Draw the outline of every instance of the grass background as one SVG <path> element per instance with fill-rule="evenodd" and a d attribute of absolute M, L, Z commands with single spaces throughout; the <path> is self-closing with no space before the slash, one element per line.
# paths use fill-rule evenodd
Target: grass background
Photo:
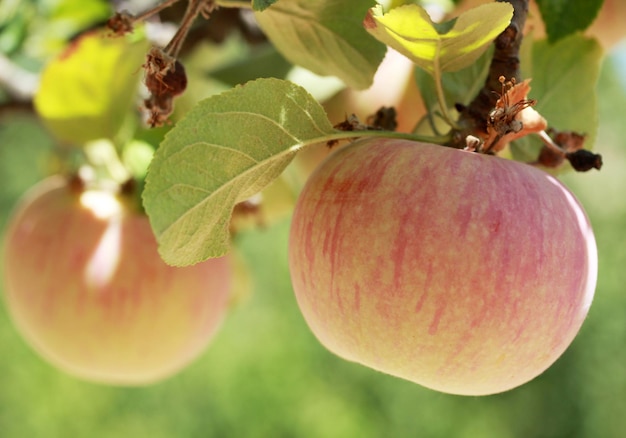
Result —
<path fill-rule="evenodd" d="M 528 384 L 504 394 L 485 397 L 463 397 L 441 394 L 339 359 L 323 349 L 308 330 L 298 310 L 291 289 L 286 257 L 288 220 L 262 231 L 248 233 L 240 237 L 240 245 L 254 280 L 254 294 L 234 307 L 209 349 L 186 370 L 160 384 L 143 388 L 121 388 L 90 384 L 65 375 L 41 360 L 22 340 L 11 324 L 5 308 L 0 303 L 0 438 L 79 437 L 106 438 L 239 437 L 456 437 L 460 438 L 559 437 L 622 438 L 626 427 L 626 205 L 623 198 L 626 186 L 626 124 L 622 123 L 626 107 L 626 62 L 626 47 L 622 47 L 605 65 L 599 86 L 601 124 L 596 150 L 603 154 L 605 165 L 601 172 L 565 175 L 563 179 L 585 206 L 595 229 L 599 252 L 599 280 L 595 299 L 588 318 L 572 346 L 548 371 Z M 50 145 L 46 134 L 29 120 L 17 115 L 3 119 L 0 129 L 0 223 L 3 227 L 15 200 L 47 170 L 41 154 Z"/>

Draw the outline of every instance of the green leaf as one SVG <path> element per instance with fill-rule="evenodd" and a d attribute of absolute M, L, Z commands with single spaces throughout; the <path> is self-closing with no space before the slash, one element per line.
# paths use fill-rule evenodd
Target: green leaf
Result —
<path fill-rule="evenodd" d="M 221 66 L 209 72 L 209 76 L 231 86 L 242 84 L 253 79 L 273 77 L 276 78 L 285 78 L 292 66 L 273 46 L 269 45 L 260 50 L 254 51 L 243 58 L 229 64 Z"/>
<path fill-rule="evenodd" d="M 28 35 L 28 27 L 29 23 L 25 14 L 15 14 L 11 19 L 5 23 L 0 22 L 0 53 L 9 55 L 18 50 Z"/>
<path fill-rule="evenodd" d="M 209 258 L 223 255 L 229 250 L 229 224 L 234 205 L 257 193 L 278 177 L 301 147 L 324 139 L 334 131 L 322 107 L 301 87 L 283 80 L 267 78 L 254 81 L 202 101 L 170 131 L 157 151 L 149 169 L 143 196 L 145 208 L 160 245 L 160 254 L 167 263 L 178 266 L 189 265 Z"/>
<path fill-rule="evenodd" d="M 378 6 L 371 9 L 365 22 L 367 30 L 379 40 L 403 54 L 433 76 L 439 72 L 456 71 L 473 64 L 490 44 L 509 24 L 513 13 L 512 5 L 505 3 L 492 3 L 482 5 L 467 11 L 452 21 L 441 24 L 435 24 L 424 9 L 417 5 L 406 5 L 393 9 L 387 13 L 383 13 L 382 7 Z"/>
<path fill-rule="evenodd" d="M 594 20 L 602 6 L 604 0 L 535 0 L 538 6 L 545 25 L 549 41 L 553 43 L 575 32 L 585 30 Z"/>
<path fill-rule="evenodd" d="M 6 219 L 14 207 L 16 202 L 28 188 L 50 174 L 52 170 L 50 164 L 53 159 L 54 140 L 40 122 L 35 115 L 18 111 L 2 111 L 0 115 L 0 179 L 2 183 L 0 187 L 0 230 L 4 227 Z"/>
<path fill-rule="evenodd" d="M 279 0 L 252 0 L 252 6 L 253 10 L 261 12 Z"/>
<path fill-rule="evenodd" d="M 289 61 L 322 76 L 336 76 L 349 86 L 358 89 L 368 88 L 372 83 L 374 75 L 386 51 L 386 47 L 367 34 L 363 26 L 363 19 L 368 9 L 372 4 L 373 0 L 347 0 L 343 1 L 331 0 L 281 0 L 261 13 L 255 13 L 258 23 L 274 45 Z"/>
<path fill-rule="evenodd" d="M 595 39 L 586 37 L 579 34 L 575 34 L 560 40 L 555 44 L 549 44 L 546 40 L 534 42 L 532 49 L 532 59 L 522 61 L 522 78 L 532 78 L 530 97 L 538 101 L 534 108 L 547 120 L 549 126 L 561 131 L 570 130 L 587 134 L 585 148 L 592 148 L 596 138 L 598 122 L 598 107 L 596 85 L 599 75 L 603 51 Z M 543 144 L 533 136 L 527 136 L 512 143 L 511 150 L 515 159 L 526 161 L 535 161 Z"/>
<path fill-rule="evenodd" d="M 69 46 L 63 54 L 52 61 L 42 72 L 40 87 L 34 99 L 36 109 L 46 127 L 62 142 L 80 145 L 88 141 L 101 138 L 113 138 L 117 133 L 129 111 L 135 103 L 137 86 L 142 77 L 141 68 L 148 46 L 147 41 L 133 37 L 112 38 L 97 31 L 83 36 Z"/>

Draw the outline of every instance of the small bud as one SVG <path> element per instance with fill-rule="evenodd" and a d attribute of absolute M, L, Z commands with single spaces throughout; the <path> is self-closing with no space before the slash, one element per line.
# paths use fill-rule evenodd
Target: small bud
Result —
<path fill-rule="evenodd" d="M 464 150 L 472 152 L 474 152 L 480 149 L 482 145 L 482 140 L 477 137 L 472 135 L 468 135 L 465 140 L 466 146 Z"/>

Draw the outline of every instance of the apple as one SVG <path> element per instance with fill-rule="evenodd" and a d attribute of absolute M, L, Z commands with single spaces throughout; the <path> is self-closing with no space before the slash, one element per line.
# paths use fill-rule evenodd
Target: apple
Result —
<path fill-rule="evenodd" d="M 11 220 L 7 231 L 4 252 L 5 299 L 8 310 L 18 329 L 30 345 L 51 363 L 70 374 L 92 381 L 121 385 L 139 385 L 152 383 L 176 373 L 199 355 L 214 335 L 227 310 L 232 275 L 229 257 L 216 258 L 187 268 L 175 268 L 164 264 L 157 251 L 157 244 L 147 218 L 133 206 L 134 199 L 103 189 L 88 190 L 70 185 L 61 176 L 42 181 L 25 195 Z"/>
<path fill-rule="evenodd" d="M 338 356 L 441 392 L 466 395 L 484 395 L 502 392 L 526 383 L 547 369 L 568 347 L 579 330 L 592 302 L 597 274 L 597 255 L 593 232 L 585 212 L 573 195 L 557 179 L 527 164 L 435 145 L 394 139 L 360 140 L 333 153 L 312 175 L 300 195 L 294 211 L 289 238 L 289 266 L 297 302 L 308 325 L 320 342 Z"/>

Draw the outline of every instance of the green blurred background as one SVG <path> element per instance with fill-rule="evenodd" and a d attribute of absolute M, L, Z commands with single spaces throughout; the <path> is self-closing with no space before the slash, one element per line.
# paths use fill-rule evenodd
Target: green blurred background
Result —
<path fill-rule="evenodd" d="M 626 45 L 620 45 L 605 62 L 599 85 L 600 125 L 596 150 L 604 156 L 604 169 L 583 174 L 568 174 L 561 177 L 586 207 L 596 233 L 600 262 L 597 292 L 591 311 L 578 337 L 562 357 L 542 375 L 526 385 L 503 394 L 485 397 L 464 397 L 441 394 L 337 358 L 321 347 L 307 328 L 299 312 L 292 293 L 287 266 L 287 235 L 289 223 L 287 219 L 266 229 L 240 234 L 238 242 L 249 268 L 255 286 L 252 294 L 235 305 L 209 349 L 187 369 L 160 384 L 142 388 L 118 388 L 87 383 L 65 375 L 43 361 L 25 344 L 12 325 L 4 305 L 0 303 L 0 438 L 135 437 L 417 437 L 502 438 L 517 437 L 620 438 L 626 436 L 626 207 L 624 196 L 626 185 Z M 0 226 L 4 229 L 10 210 L 20 195 L 48 171 L 47 152 L 52 144 L 48 135 L 31 117 L 20 111 L 4 112 L 0 126 Z"/>

